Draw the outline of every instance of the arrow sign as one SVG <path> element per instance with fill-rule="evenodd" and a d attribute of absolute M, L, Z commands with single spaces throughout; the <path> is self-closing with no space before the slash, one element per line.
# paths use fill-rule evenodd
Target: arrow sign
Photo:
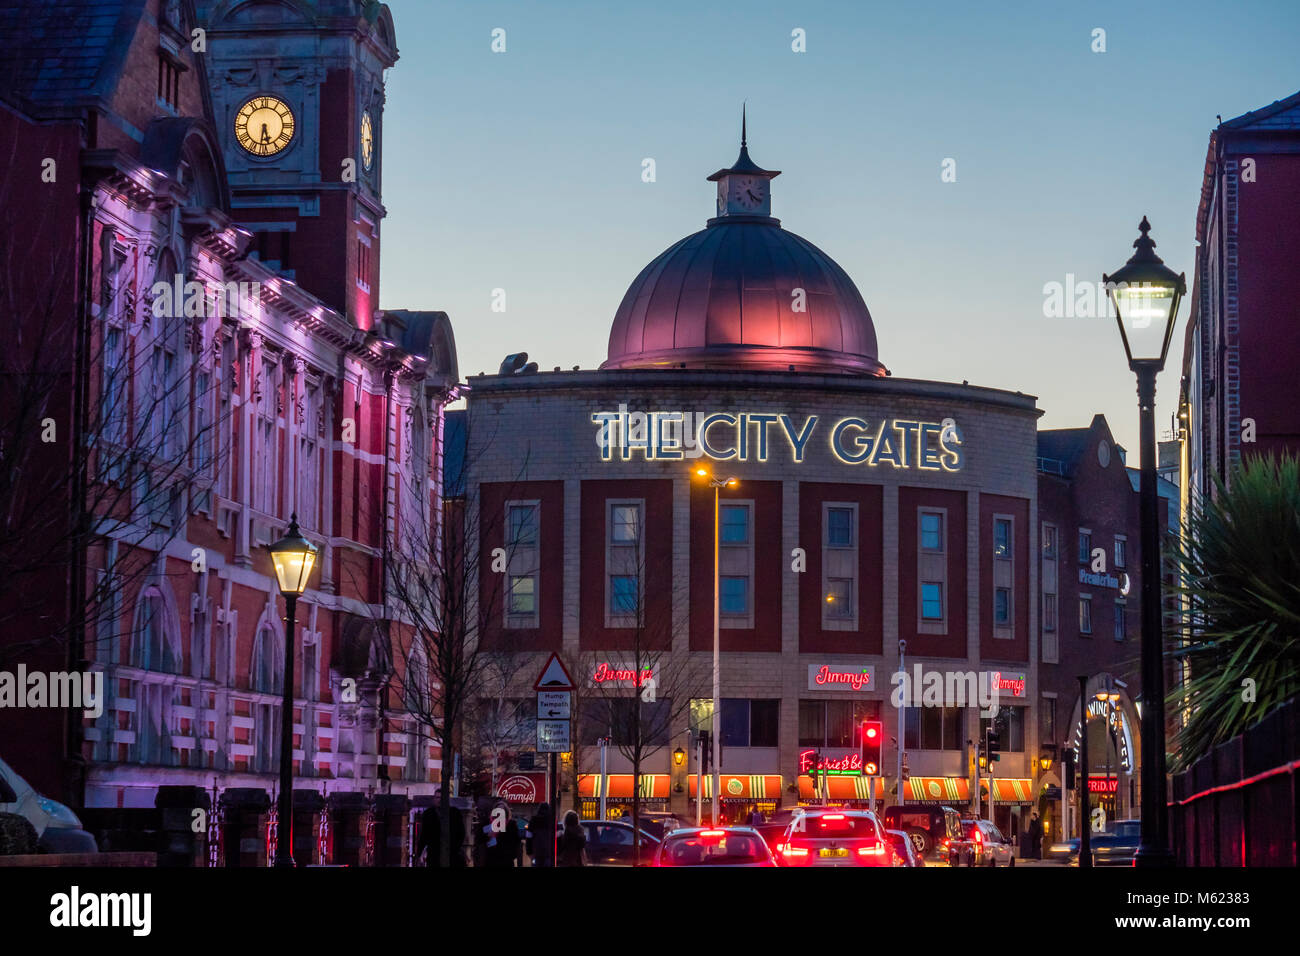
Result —
<path fill-rule="evenodd" d="M 572 679 L 557 655 L 553 652 L 534 686 L 534 690 L 541 691 L 547 690 L 554 691 L 570 691 L 575 688 Z"/>
<path fill-rule="evenodd" d="M 557 720 L 566 720 L 571 719 L 571 694 L 566 691 L 538 691 L 537 696 L 537 714 L 540 719 Z"/>

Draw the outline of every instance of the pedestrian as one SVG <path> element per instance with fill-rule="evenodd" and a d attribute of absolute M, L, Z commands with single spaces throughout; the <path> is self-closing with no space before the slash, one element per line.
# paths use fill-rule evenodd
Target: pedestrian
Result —
<path fill-rule="evenodd" d="M 761 809 L 756 807 L 751 813 L 749 819 L 749 824 L 752 826 L 758 826 L 765 823 L 765 817 Z"/>
<path fill-rule="evenodd" d="M 486 866 L 492 868 L 514 867 L 518 851 L 519 838 L 517 825 L 510 816 L 508 805 L 503 801 L 499 800 L 484 813 L 480 828 L 485 834 L 486 841 L 484 856 Z"/>
<path fill-rule="evenodd" d="M 571 810 L 566 813 L 563 832 L 560 837 L 557 854 L 557 865 L 563 867 L 582 866 L 586 865 L 585 854 L 586 837 L 577 813 Z"/>
<path fill-rule="evenodd" d="M 416 858 L 418 859 L 422 850 L 426 851 L 426 859 L 425 866 L 430 867 L 440 867 L 441 826 L 440 819 L 436 806 L 430 806 L 421 813 L 420 824 L 419 841 L 416 848 Z"/>
<path fill-rule="evenodd" d="M 510 867 L 522 867 L 523 839 L 519 822 L 512 814 L 508 819 L 504 836 L 505 853 L 507 860 L 506 865 Z"/>
<path fill-rule="evenodd" d="M 463 814 L 459 807 L 452 804 L 450 811 L 450 863 L 452 868 L 464 868 L 466 863 L 464 848 L 466 837 L 466 829 Z"/>
<path fill-rule="evenodd" d="M 548 867 L 553 865 L 555 842 L 555 825 L 550 805 L 544 802 L 538 808 L 531 820 L 528 828 L 530 835 L 528 851 L 532 859 L 533 866 Z"/>
<path fill-rule="evenodd" d="M 1043 826 L 1042 822 L 1038 815 L 1037 810 L 1033 812 L 1029 826 L 1029 831 L 1031 847 L 1031 856 L 1036 859 L 1042 859 Z"/>
<path fill-rule="evenodd" d="M 496 855 L 488 853 L 496 847 L 495 837 L 492 832 L 491 809 L 490 804 L 485 800 L 479 800 L 474 813 L 473 865 L 475 868 L 486 867 L 495 863 L 490 857 Z"/>

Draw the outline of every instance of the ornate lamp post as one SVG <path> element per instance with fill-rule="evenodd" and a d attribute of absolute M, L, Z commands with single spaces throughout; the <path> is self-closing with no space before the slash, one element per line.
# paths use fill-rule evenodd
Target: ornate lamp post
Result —
<path fill-rule="evenodd" d="M 1142 590 L 1141 689 L 1146 703 L 1141 712 L 1142 764 L 1141 833 L 1136 866 L 1168 866 L 1174 862 L 1169 847 L 1166 772 L 1162 619 L 1154 409 L 1156 376 L 1164 367 L 1181 297 L 1186 291 L 1185 274 L 1174 274 L 1155 253 L 1155 242 L 1149 238 L 1150 224 L 1144 216 L 1139 226 L 1140 234 L 1133 247 L 1137 250 L 1120 271 L 1102 278 L 1115 306 L 1117 322 L 1130 366 L 1137 376 L 1140 416 L 1141 477 L 1140 492 Z"/>
<path fill-rule="evenodd" d="M 274 865 L 278 867 L 292 867 L 292 788 L 293 660 L 296 601 L 305 590 L 315 564 L 317 550 L 301 533 L 294 513 L 285 537 L 269 547 L 280 590 L 286 601 L 287 613 L 284 657 L 279 774 L 279 790 L 277 806 L 277 841 Z"/>

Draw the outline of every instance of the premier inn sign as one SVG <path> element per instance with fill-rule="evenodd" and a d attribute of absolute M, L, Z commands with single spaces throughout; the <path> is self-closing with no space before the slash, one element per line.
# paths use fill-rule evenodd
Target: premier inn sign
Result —
<path fill-rule="evenodd" d="M 803 417 L 774 413 L 738 412 L 631 411 L 624 404 L 616 410 L 591 413 L 591 422 L 597 426 L 596 441 L 603 461 L 629 461 L 638 456 L 651 462 L 705 457 L 718 461 L 766 462 L 775 456 L 788 456 L 793 463 L 802 463 L 812 447 L 823 445 L 842 463 L 923 471 L 960 471 L 963 463 L 962 440 L 954 420 L 949 418 L 940 423 L 901 419 L 870 419 L 850 416 L 832 419 L 817 415 Z"/>

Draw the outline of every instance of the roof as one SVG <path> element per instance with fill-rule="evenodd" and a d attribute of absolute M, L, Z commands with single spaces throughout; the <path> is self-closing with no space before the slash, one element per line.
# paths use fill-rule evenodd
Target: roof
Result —
<path fill-rule="evenodd" d="M 1060 470 L 1063 476 L 1068 477 L 1073 475 L 1078 463 L 1090 445 L 1091 428 L 1066 429 L 1039 431 L 1037 435 L 1038 457 L 1060 463 Z"/>
<path fill-rule="evenodd" d="M 1300 91 L 1286 98 L 1275 101 L 1269 105 L 1243 114 L 1235 118 L 1222 123 L 1220 129 L 1235 130 L 1248 129 L 1269 129 L 1300 130 Z"/>
<path fill-rule="evenodd" d="M 107 96 L 117 86 L 130 44 L 142 17 L 145 0 L 0 0 L 0 95 L 29 110 L 42 104 L 67 104 Z"/>

